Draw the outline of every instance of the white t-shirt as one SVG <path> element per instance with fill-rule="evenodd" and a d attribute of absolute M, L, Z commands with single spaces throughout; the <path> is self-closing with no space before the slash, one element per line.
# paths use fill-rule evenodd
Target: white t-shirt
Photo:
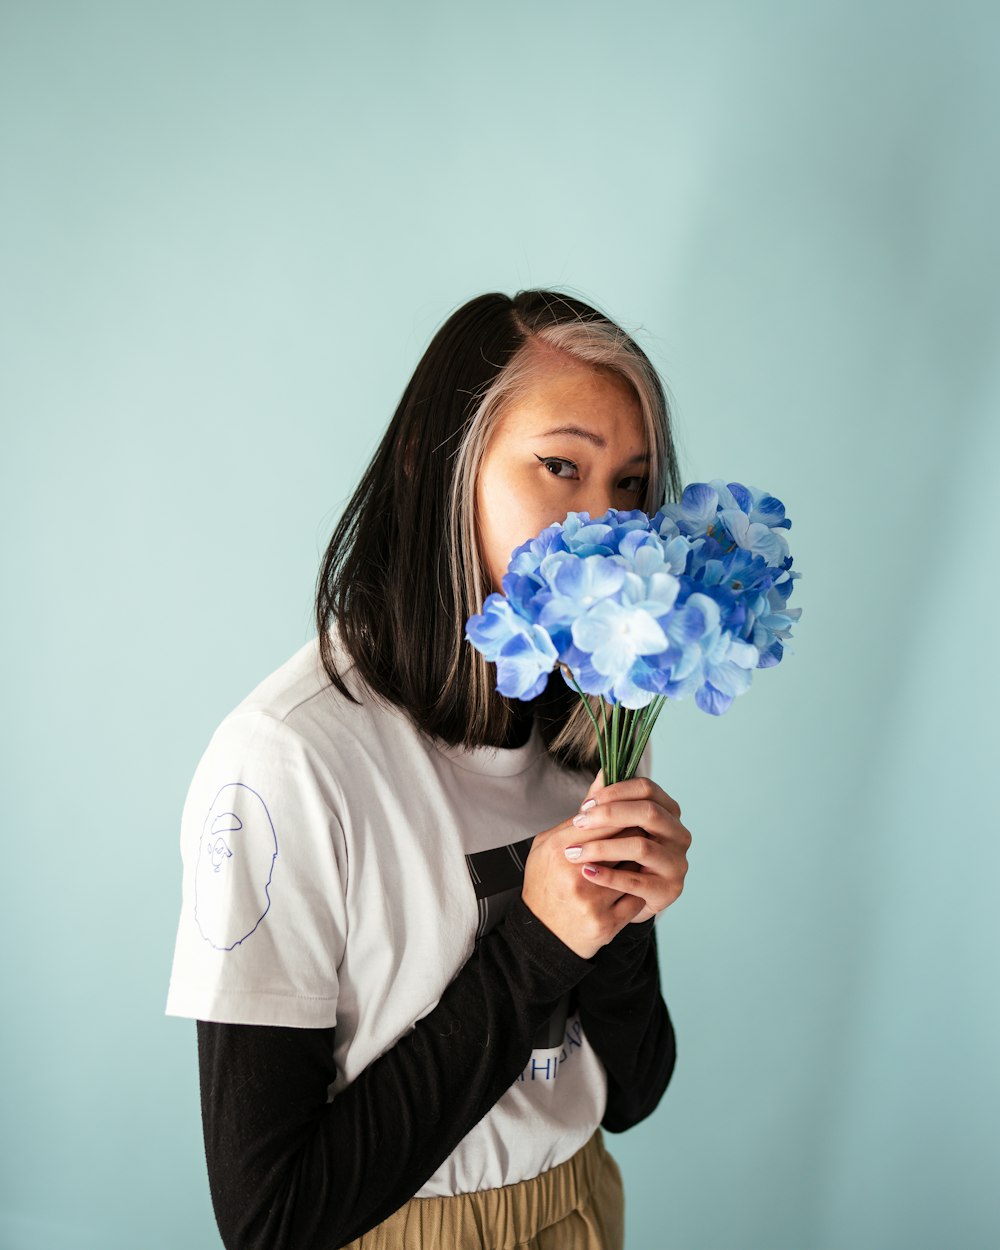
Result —
<path fill-rule="evenodd" d="M 259 685 L 218 727 L 195 771 L 182 814 L 183 898 L 166 1014 L 218 1022 L 336 1028 L 334 1096 L 430 1011 L 510 897 L 519 894 L 526 839 L 564 820 L 578 808 L 592 776 L 563 770 L 547 755 L 536 724 L 526 745 L 513 749 L 460 749 L 429 741 L 400 710 L 383 706 L 364 690 L 352 667 L 343 676 L 362 705 L 352 704 L 328 681 L 315 638 Z M 604 1115 L 607 1085 L 603 1068 L 576 1016 L 556 1015 L 520 1077 L 460 1143 L 416 1196 L 455 1195 L 527 1180 L 571 1157 L 591 1136 Z"/>

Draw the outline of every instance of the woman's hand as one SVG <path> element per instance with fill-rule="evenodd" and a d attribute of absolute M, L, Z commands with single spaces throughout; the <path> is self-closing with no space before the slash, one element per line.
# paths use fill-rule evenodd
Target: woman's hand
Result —
<path fill-rule="evenodd" d="M 643 907 L 631 918 L 635 924 L 651 918 L 675 901 L 681 893 L 688 866 L 687 853 L 693 839 L 681 821 L 678 802 L 648 778 L 643 777 L 604 786 L 600 771 L 572 823 L 581 836 L 565 844 L 564 854 L 589 881 L 620 897 L 640 899 Z"/>
<path fill-rule="evenodd" d="M 590 959 L 644 909 L 643 899 L 622 891 L 614 892 L 600 887 L 585 876 L 565 852 L 572 845 L 579 846 L 586 841 L 587 833 L 574 827 L 571 819 L 535 836 L 525 863 L 522 897 L 531 912 L 581 958 Z M 589 836 L 604 839 L 605 833 L 600 830 Z M 607 848 L 607 841 L 599 843 Z"/>

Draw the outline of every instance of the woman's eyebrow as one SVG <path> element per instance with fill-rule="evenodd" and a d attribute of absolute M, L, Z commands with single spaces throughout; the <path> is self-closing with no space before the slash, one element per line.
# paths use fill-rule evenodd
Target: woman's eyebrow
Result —
<path fill-rule="evenodd" d="M 541 438 L 546 438 L 559 435 L 583 439 L 602 449 L 606 447 L 606 440 L 600 435 L 595 432 L 576 425 L 564 425 L 550 429 L 536 437 Z M 630 458 L 627 463 L 647 462 L 650 458 L 647 453 L 640 453 Z"/>

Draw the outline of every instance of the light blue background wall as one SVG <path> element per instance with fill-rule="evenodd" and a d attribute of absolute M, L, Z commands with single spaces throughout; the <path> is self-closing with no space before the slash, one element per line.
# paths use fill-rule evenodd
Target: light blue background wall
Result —
<path fill-rule="evenodd" d="M 0 1245 L 8 1250 L 217 1250 L 200 1140 L 193 1025 L 162 1016 L 179 901 L 178 816 L 191 773 L 213 727 L 249 689 L 307 639 L 318 555 L 428 339 L 450 310 L 482 290 L 565 284 L 623 320 L 652 354 L 673 396 L 685 480 L 733 476 L 779 493 L 789 508 L 802 618 L 792 653 L 719 720 L 684 702 L 664 713 L 655 738 L 657 780 L 679 799 L 695 839 L 685 896 L 660 921 L 664 985 L 680 1038 L 673 1086 L 652 1119 L 612 1143 L 627 1177 L 630 1250 L 981 1250 L 998 1244 L 997 816 L 985 776 L 997 757 L 996 467 L 1000 458 L 1000 251 L 996 130 L 1000 109 L 1000 19 L 990 3 L 773 2 L 575 4 L 59 3 L 8 0 L 0 6 L 0 352 L 4 835 Z"/>

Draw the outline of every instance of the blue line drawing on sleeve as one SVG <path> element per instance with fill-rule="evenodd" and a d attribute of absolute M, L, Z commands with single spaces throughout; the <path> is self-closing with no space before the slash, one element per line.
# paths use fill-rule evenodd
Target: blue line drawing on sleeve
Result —
<path fill-rule="evenodd" d="M 218 951 L 231 951 L 254 933 L 269 911 L 273 866 L 278 853 L 277 838 L 267 806 L 260 795 L 241 781 L 222 786 L 211 805 L 200 838 L 195 876 L 194 916 L 199 929 L 206 941 Z"/>
<path fill-rule="evenodd" d="M 208 849 L 212 859 L 213 869 L 218 874 L 225 860 L 232 857 L 232 852 L 222 835 L 225 832 L 233 833 L 242 829 L 243 823 L 235 813 L 227 812 L 215 818 L 211 827 Z"/>

